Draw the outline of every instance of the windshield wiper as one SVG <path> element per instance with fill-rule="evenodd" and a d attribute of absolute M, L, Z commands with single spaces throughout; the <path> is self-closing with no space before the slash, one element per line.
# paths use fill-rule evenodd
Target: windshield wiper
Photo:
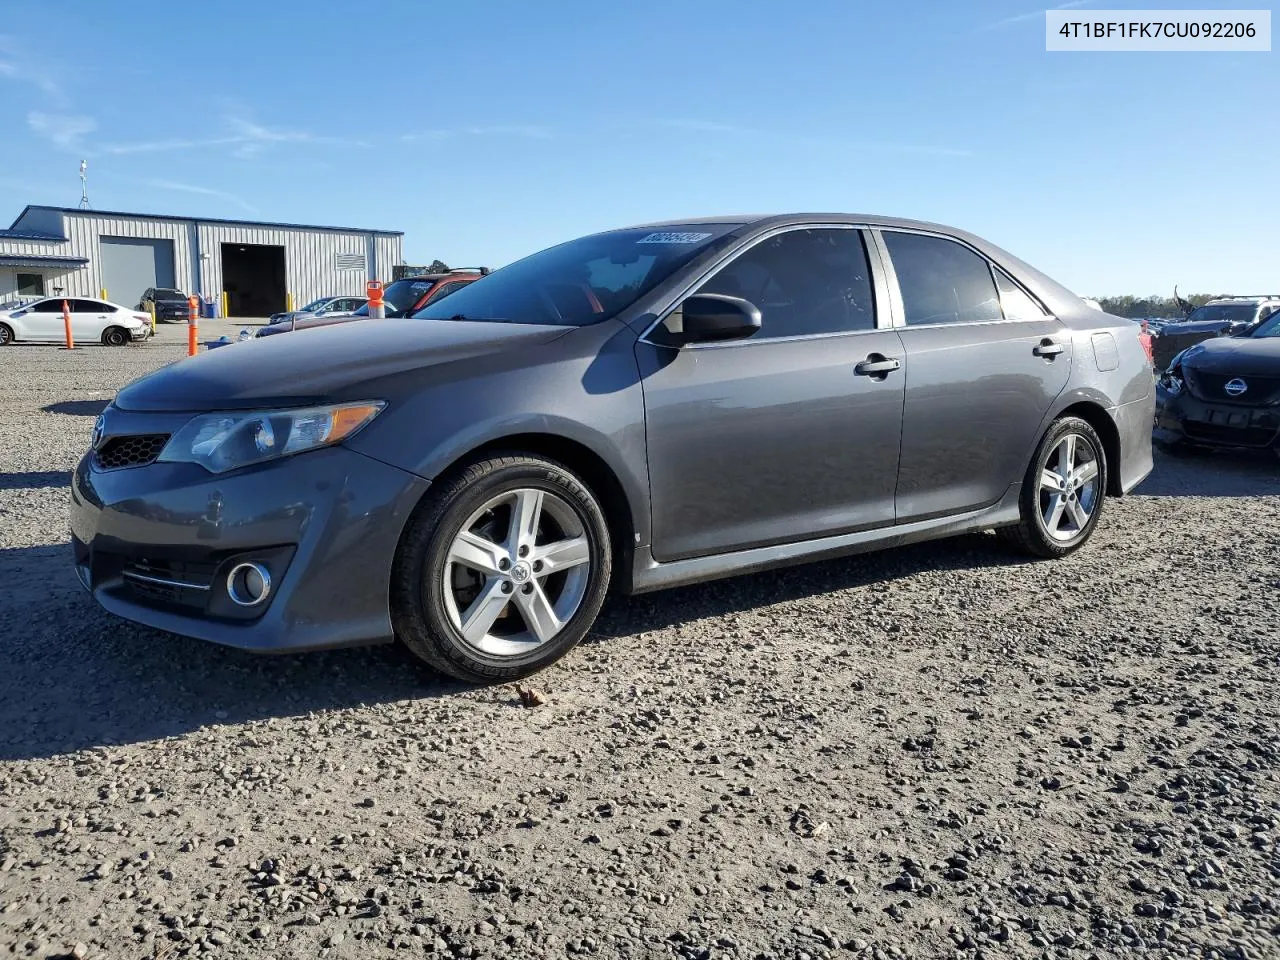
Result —
<path fill-rule="evenodd" d="M 507 322 L 507 318 L 481 318 L 468 316 L 460 313 L 443 319 L 451 321 L 489 322 Z"/>

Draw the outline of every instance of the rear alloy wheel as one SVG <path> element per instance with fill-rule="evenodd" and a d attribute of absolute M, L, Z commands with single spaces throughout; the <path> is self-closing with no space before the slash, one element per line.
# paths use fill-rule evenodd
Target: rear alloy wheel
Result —
<path fill-rule="evenodd" d="M 407 527 L 396 561 L 392 587 L 392 614 L 396 633 L 415 654 L 443 672 L 474 683 L 521 678 L 550 664 L 574 647 L 592 624 L 602 604 L 610 576 L 610 540 L 604 517 L 592 493 L 571 473 L 558 464 L 520 455 L 483 460 L 469 467 L 426 501 Z"/>
<path fill-rule="evenodd" d="M 108 346 L 122 346 L 128 343 L 130 339 L 128 332 L 122 328 L 118 327 L 110 327 L 102 334 L 102 342 Z"/>
<path fill-rule="evenodd" d="M 1101 440 L 1089 422 L 1075 417 L 1067 417 L 1055 422 L 1042 440 L 1024 482 L 1020 501 L 1021 521 L 1017 526 L 1002 529 L 1002 536 L 1033 555 L 1051 558 L 1062 557 L 1082 546 L 1091 535 L 1099 519 L 1106 491 L 1107 465 Z"/>
<path fill-rule="evenodd" d="M 7 346 L 13 343 L 15 339 L 13 331 L 7 324 L 0 323 L 0 346 Z"/>

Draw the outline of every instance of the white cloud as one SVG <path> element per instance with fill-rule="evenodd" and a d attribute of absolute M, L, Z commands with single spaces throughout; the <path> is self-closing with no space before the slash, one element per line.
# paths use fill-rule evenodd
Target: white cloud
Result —
<path fill-rule="evenodd" d="M 984 24 L 976 28 L 975 32 L 986 31 L 1018 23 L 1044 18 L 1046 10 L 1042 9 L 1008 17 Z M 1082 7 L 1090 5 L 1095 0 L 1070 0 L 1050 8 L 1048 10 L 1064 10 Z"/>
<path fill-rule="evenodd" d="M 68 149 L 78 148 L 82 137 L 96 129 L 97 124 L 93 119 L 84 116 L 60 114 L 50 114 L 37 111 L 28 112 L 27 121 L 31 129 L 60 147 Z"/>
<path fill-rule="evenodd" d="M 269 146 L 281 144 L 339 145 L 357 147 L 369 147 L 367 142 L 354 139 L 317 135 L 306 131 L 272 128 L 238 116 L 228 116 L 224 122 L 229 131 L 224 135 L 201 139 L 174 138 L 159 140 L 107 144 L 102 149 L 105 154 L 125 155 L 223 147 L 232 147 L 231 155 L 243 160 L 256 156 Z"/>
<path fill-rule="evenodd" d="M 441 140 L 466 136 L 495 137 L 509 137 L 544 140 L 553 139 L 553 133 L 549 128 L 535 125 L 493 125 L 491 126 L 475 126 L 450 129 L 435 129 L 402 135 L 400 139 L 404 141 Z"/>
<path fill-rule="evenodd" d="M 147 180 L 146 185 L 154 188 L 201 195 L 224 200 L 249 213 L 256 214 L 260 212 L 257 208 L 235 194 L 206 187 L 165 180 Z"/>

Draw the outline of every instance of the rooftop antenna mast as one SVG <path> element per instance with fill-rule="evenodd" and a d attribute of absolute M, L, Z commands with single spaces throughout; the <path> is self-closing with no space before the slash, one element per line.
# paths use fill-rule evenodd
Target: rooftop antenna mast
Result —
<path fill-rule="evenodd" d="M 82 193 L 79 205 L 80 209 L 90 210 L 90 204 L 87 192 L 87 183 L 86 179 L 87 161 L 82 159 L 80 166 L 80 177 L 82 188 Z"/>

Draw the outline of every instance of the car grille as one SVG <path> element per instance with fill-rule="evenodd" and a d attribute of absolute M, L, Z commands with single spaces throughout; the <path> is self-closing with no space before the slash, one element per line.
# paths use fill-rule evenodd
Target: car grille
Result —
<path fill-rule="evenodd" d="M 1198 371 L 1193 368 L 1185 368 L 1184 373 L 1193 394 L 1199 398 L 1207 401 L 1252 406 L 1260 406 L 1280 401 L 1280 378 L 1255 376 L 1239 377 L 1228 374 L 1214 374 Z M 1235 379 L 1241 379 L 1247 384 L 1248 390 L 1243 394 L 1235 397 L 1225 391 L 1225 385 Z"/>
<path fill-rule="evenodd" d="M 169 438 L 170 434 L 141 434 L 113 437 L 105 440 L 97 450 L 95 456 L 97 465 L 103 469 L 113 469 L 146 465 L 156 461 Z"/>
<path fill-rule="evenodd" d="M 1253 427 L 1236 428 L 1218 424 L 1211 424 L 1199 421 L 1185 420 L 1182 425 L 1184 431 L 1189 438 L 1228 446 L 1263 447 L 1270 445 L 1276 436 L 1275 428 Z"/>

